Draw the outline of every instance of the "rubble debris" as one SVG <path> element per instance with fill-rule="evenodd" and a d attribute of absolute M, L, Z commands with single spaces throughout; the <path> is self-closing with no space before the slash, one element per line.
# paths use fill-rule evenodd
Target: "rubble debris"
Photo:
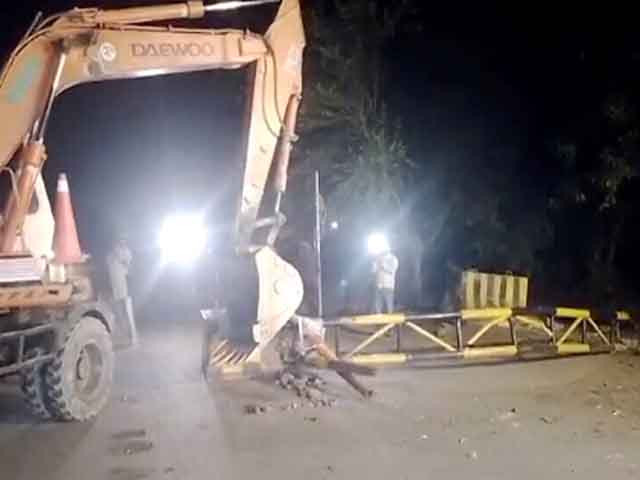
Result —
<path fill-rule="evenodd" d="M 614 416 L 622 416 L 622 412 L 620 410 L 616 409 L 615 409 L 610 413 Z"/>
<path fill-rule="evenodd" d="M 279 372 L 276 376 L 276 382 L 281 388 L 295 392 L 296 396 L 304 401 L 300 403 L 284 405 L 281 410 L 291 410 L 297 408 L 301 405 L 307 405 L 314 408 L 321 407 L 333 407 L 336 403 L 336 399 L 329 397 L 324 390 L 326 382 L 320 377 L 314 374 L 306 376 L 301 374 L 297 376 L 285 369 Z"/>
<path fill-rule="evenodd" d="M 281 406 L 281 410 L 284 411 L 294 410 L 298 408 L 299 408 L 300 405 L 296 402 L 292 402 L 285 405 Z"/>
<path fill-rule="evenodd" d="M 112 438 L 119 440 L 124 440 L 136 438 L 145 437 L 147 433 L 145 429 L 134 429 L 132 430 L 127 430 L 118 432 L 112 435 Z"/>
<path fill-rule="evenodd" d="M 153 448 L 153 442 L 149 441 L 134 440 L 127 443 L 123 449 L 123 454 L 128 456 L 149 451 Z"/>
<path fill-rule="evenodd" d="M 460 437 L 458 441 L 459 445 L 463 445 L 467 442 L 467 438 L 465 437 Z"/>
<path fill-rule="evenodd" d="M 556 421 L 556 419 L 552 417 L 545 416 L 541 416 L 540 419 L 543 423 L 548 424 L 550 425 L 555 423 Z"/>
<path fill-rule="evenodd" d="M 468 452 L 466 456 L 467 456 L 468 459 L 473 460 L 478 460 L 479 456 L 477 452 L 478 451 L 470 451 L 472 452 Z"/>
<path fill-rule="evenodd" d="M 115 467 L 110 470 L 110 478 L 113 478 L 117 480 L 140 480 L 145 479 L 151 477 L 155 473 L 154 469 L 141 468 L 119 467 Z"/>
<path fill-rule="evenodd" d="M 259 415 L 267 413 L 270 409 L 271 408 L 267 405 L 248 404 L 250 405 L 245 405 L 244 410 L 246 414 L 253 415 Z"/>
<path fill-rule="evenodd" d="M 428 434 L 422 434 L 420 438 L 423 440 L 428 440 L 430 438 Z"/>
<path fill-rule="evenodd" d="M 303 391 L 305 397 L 309 400 L 313 402 L 319 402 L 324 399 L 324 393 L 320 391 L 315 389 L 308 388 Z"/>
<path fill-rule="evenodd" d="M 318 421 L 318 417 L 312 416 L 314 417 L 305 417 L 305 421 L 312 423 L 317 423 Z"/>
<path fill-rule="evenodd" d="M 325 386 L 326 382 L 320 377 L 317 375 L 312 375 L 307 378 L 306 383 L 307 386 L 312 388 L 321 389 Z"/>
<path fill-rule="evenodd" d="M 502 413 L 498 415 L 498 419 L 503 422 L 509 420 L 513 419 L 516 415 L 517 409 L 513 408 L 508 411 Z"/>
<path fill-rule="evenodd" d="M 276 384 L 287 390 L 291 389 L 295 381 L 295 377 L 287 371 L 281 371 L 277 376 L 276 380 Z"/>

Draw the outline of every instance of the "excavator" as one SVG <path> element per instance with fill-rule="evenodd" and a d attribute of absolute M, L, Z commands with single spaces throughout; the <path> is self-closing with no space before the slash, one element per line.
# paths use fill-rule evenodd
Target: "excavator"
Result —
<path fill-rule="evenodd" d="M 53 249 L 56 226 L 41 173 L 47 157 L 46 134 L 54 100 L 63 92 L 81 84 L 208 70 L 249 68 L 250 84 L 241 194 L 236 208 L 233 247 L 236 268 L 230 281 L 237 298 L 229 298 L 226 319 L 220 324 L 212 359 L 217 367 L 260 364 L 263 349 L 291 319 L 303 300 L 303 283 L 297 271 L 277 254 L 274 246 L 286 219 L 281 210 L 302 90 L 302 66 L 305 37 L 299 0 L 255 0 L 208 3 L 196 1 L 119 9 L 77 8 L 42 19 L 38 16 L 8 58 L 0 74 L 0 168 L 11 184 L 2 211 L 0 230 L 0 377 L 20 374 L 26 404 L 37 416 L 67 421 L 84 421 L 95 417 L 108 401 L 114 368 L 113 335 L 116 324 L 112 307 L 96 294 L 89 257 L 66 258 Z M 245 30 L 172 27 L 168 22 L 202 18 L 209 14 L 264 4 L 280 3 L 275 19 L 264 36 Z M 257 299 L 247 298 L 244 284 L 257 291 Z"/>

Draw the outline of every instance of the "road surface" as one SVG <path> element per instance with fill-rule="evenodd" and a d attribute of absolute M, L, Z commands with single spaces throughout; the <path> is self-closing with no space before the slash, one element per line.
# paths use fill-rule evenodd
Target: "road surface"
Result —
<path fill-rule="evenodd" d="M 334 407 L 282 410 L 295 398 L 272 383 L 241 382 L 223 385 L 204 384 L 198 372 L 200 342 L 198 326 L 165 323 L 143 329 L 140 348 L 119 353 L 116 382 L 110 403 L 98 420 L 85 424 L 38 423 L 23 410 L 15 384 L 0 384 L 0 479 L 103 479 L 107 480 L 178 479 L 427 479 L 565 479 L 640 478 L 640 358 L 627 355 L 588 357 L 528 363 L 447 369 L 384 371 L 369 384 L 378 392 L 372 401 L 361 400 L 337 379 L 327 373 L 328 387 L 339 400 Z M 243 409 L 248 403 L 272 406 L 265 415 L 247 415 Z"/>

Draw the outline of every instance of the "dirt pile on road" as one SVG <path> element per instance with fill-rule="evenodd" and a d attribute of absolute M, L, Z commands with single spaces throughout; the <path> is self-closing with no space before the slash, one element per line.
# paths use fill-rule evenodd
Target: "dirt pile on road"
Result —
<path fill-rule="evenodd" d="M 253 415 L 259 415 L 269 413 L 276 410 L 284 411 L 288 411 L 306 407 L 309 408 L 334 407 L 337 403 L 337 399 L 326 392 L 326 382 L 319 376 L 315 374 L 303 374 L 299 372 L 293 372 L 287 369 L 283 369 L 276 374 L 274 383 L 284 390 L 290 391 L 296 396 L 296 400 L 275 406 L 271 404 L 246 404 L 244 410 L 246 414 Z"/>

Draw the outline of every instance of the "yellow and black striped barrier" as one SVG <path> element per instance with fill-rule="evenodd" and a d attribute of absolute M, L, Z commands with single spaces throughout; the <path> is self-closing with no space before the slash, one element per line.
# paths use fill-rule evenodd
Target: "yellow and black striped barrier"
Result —
<path fill-rule="evenodd" d="M 462 273 L 461 280 L 461 302 L 462 308 L 470 309 L 505 308 L 523 308 L 527 307 L 528 291 L 528 278 L 523 276 L 479 272 L 474 270 L 467 270 Z"/>
<path fill-rule="evenodd" d="M 560 307 L 556 308 L 498 308 L 466 309 L 459 312 L 442 314 L 387 314 L 344 317 L 325 322 L 325 326 L 335 328 L 334 340 L 336 352 L 343 357 L 357 363 L 376 365 L 396 365 L 446 359 L 473 360 L 499 358 L 534 358 L 609 352 L 613 350 L 618 336 L 620 322 L 631 321 L 631 316 L 625 311 L 604 313 L 581 309 Z M 345 328 L 375 328 L 365 333 L 365 337 L 345 352 L 340 352 L 341 339 L 340 332 Z M 396 331 L 396 347 L 394 352 L 368 352 L 369 347 L 388 336 L 392 331 Z M 481 340 L 486 339 L 490 331 L 507 326 L 510 334 L 508 343 L 481 345 Z M 412 333 L 423 342 L 423 349 L 404 350 L 401 343 L 400 330 Z M 435 325 L 443 322 L 455 325 L 455 340 L 444 338 L 429 330 L 428 324 Z M 518 324 L 542 334 L 543 341 L 530 342 L 525 339 L 518 338 L 517 329 Z M 468 336 L 464 334 L 472 329 Z"/>

